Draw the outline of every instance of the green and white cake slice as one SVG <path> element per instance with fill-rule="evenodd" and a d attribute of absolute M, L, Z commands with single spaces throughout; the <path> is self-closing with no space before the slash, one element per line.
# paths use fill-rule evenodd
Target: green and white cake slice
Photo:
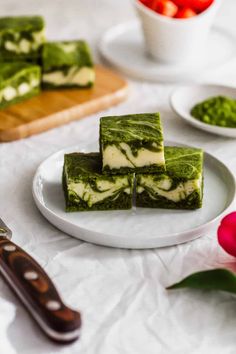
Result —
<path fill-rule="evenodd" d="M 15 61 L 24 59 L 28 60 L 35 61 L 39 58 L 41 54 L 41 50 L 42 46 L 45 41 L 45 36 L 44 21 L 42 17 L 38 16 L 19 16 L 15 17 L 4 17 L 0 18 L 0 59 L 6 61 Z"/>
<path fill-rule="evenodd" d="M 0 110 L 12 104 L 17 103 L 36 95 L 40 92 L 41 74 L 41 68 L 37 65 L 32 65 L 27 63 L 21 62 L 16 63 L 2 63 L 0 66 Z"/>
<path fill-rule="evenodd" d="M 180 209 L 196 209 L 202 207 L 203 189 L 203 153 L 202 149 L 177 147 L 165 147 L 166 174 L 136 174 L 136 206 L 140 207 L 157 208 Z"/>
<path fill-rule="evenodd" d="M 159 113 L 148 113 L 144 114 L 136 114 L 120 116 L 116 116 L 102 117 L 100 121 L 100 151 L 102 156 L 103 172 L 109 174 L 117 174 L 131 172 L 141 172 L 148 173 L 165 171 L 165 165 L 162 128 Z"/>
<path fill-rule="evenodd" d="M 76 41 L 50 42 L 45 44 L 43 48 L 42 62 L 43 68 L 43 77 L 42 75 L 43 86 L 47 88 L 72 87 L 89 87 L 93 85 L 95 80 L 95 72 L 92 59 L 89 48 L 86 42 L 81 40 Z"/>
<path fill-rule="evenodd" d="M 132 206 L 132 200 L 134 180 L 134 174 L 126 175 L 106 176 L 101 174 L 101 159 L 99 153 L 72 153 L 70 154 L 66 154 L 64 158 L 63 179 L 63 185 L 66 204 L 66 211 L 78 211 L 101 210 L 130 209 Z"/>

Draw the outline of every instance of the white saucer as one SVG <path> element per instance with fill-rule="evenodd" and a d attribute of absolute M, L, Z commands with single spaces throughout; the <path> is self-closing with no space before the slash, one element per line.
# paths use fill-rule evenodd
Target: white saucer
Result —
<path fill-rule="evenodd" d="M 205 53 L 196 58 L 196 63 L 188 66 L 177 66 L 154 61 L 146 52 L 141 26 L 138 21 L 129 23 L 121 24 L 111 28 L 104 35 L 99 46 L 101 53 L 109 62 L 125 74 L 142 80 L 155 81 L 186 81 L 195 79 L 199 79 L 199 75 L 203 75 L 205 71 L 209 72 L 216 69 L 223 64 L 233 58 L 236 53 L 235 43 L 236 39 L 232 34 L 223 29 L 217 27 L 213 27 L 210 33 Z"/>
<path fill-rule="evenodd" d="M 203 208 L 195 211 L 168 210 L 160 209 L 133 208 L 132 210 L 122 211 L 99 211 L 66 213 L 62 188 L 62 170 L 64 154 L 69 152 L 80 151 L 88 152 L 91 151 L 98 151 L 98 143 L 87 145 L 79 145 L 59 151 L 48 158 L 40 165 L 35 175 L 33 183 L 33 194 L 36 204 L 43 215 L 54 225 L 59 229 L 79 239 L 96 244 L 107 246 L 136 249 L 153 248 L 174 245 L 192 240 L 205 234 L 212 226 L 216 220 L 228 211 L 234 199 L 236 187 L 234 177 L 224 164 L 208 153 L 205 154 L 204 178 L 205 184 L 204 193 Z M 165 144 L 174 145 L 180 145 L 179 143 L 168 142 Z"/>
<path fill-rule="evenodd" d="M 231 87 L 227 86 L 217 85 L 186 85 L 178 88 L 173 92 L 170 98 L 170 103 L 173 110 L 183 119 L 188 123 L 198 128 L 214 134 L 234 138 L 236 138 L 236 128 L 229 128 L 211 125 L 204 123 L 193 117 L 190 113 L 192 107 L 198 103 L 203 101 L 208 98 L 221 95 L 230 97 L 236 100 L 236 88 Z"/>

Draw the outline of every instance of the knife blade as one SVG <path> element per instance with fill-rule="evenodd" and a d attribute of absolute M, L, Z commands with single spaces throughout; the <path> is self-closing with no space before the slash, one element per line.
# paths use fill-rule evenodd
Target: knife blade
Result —
<path fill-rule="evenodd" d="M 41 266 L 28 254 L 21 248 L 11 241 L 12 233 L 0 217 L 0 272 L 10 286 L 34 319 L 44 333 L 52 340 L 61 343 L 69 343 L 75 341 L 79 337 L 81 325 L 81 318 L 80 313 L 71 309 L 64 304 L 55 286 Z"/>
<path fill-rule="evenodd" d="M 10 239 L 11 239 L 12 235 L 12 232 L 11 231 L 6 225 L 0 217 L 0 236 L 1 236 L 5 237 L 4 236 Z"/>

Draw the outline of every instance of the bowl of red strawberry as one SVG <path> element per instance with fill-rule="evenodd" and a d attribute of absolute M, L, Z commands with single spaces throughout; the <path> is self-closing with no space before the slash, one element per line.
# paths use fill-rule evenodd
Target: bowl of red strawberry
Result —
<path fill-rule="evenodd" d="M 145 6 L 159 14 L 169 17 L 181 19 L 187 19 L 196 16 L 209 8 L 215 0 L 138 0 Z"/>
<path fill-rule="evenodd" d="M 162 62 L 185 65 L 188 63 L 192 63 L 199 58 L 199 53 L 203 52 L 207 42 L 207 38 L 221 0 L 135 0 L 135 5 L 141 21 L 147 52 L 155 59 Z"/>

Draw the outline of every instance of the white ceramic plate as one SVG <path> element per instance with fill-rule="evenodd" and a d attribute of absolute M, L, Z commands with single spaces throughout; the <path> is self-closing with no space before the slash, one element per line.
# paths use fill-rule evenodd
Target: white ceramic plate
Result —
<path fill-rule="evenodd" d="M 211 97 L 217 96 L 221 95 L 230 97 L 236 100 L 236 88 L 218 85 L 186 85 L 178 88 L 173 92 L 170 98 L 170 103 L 174 111 L 183 119 L 188 123 L 198 128 L 214 134 L 220 135 L 228 137 L 236 138 L 236 128 L 229 128 L 211 125 L 202 122 L 194 118 L 190 113 L 191 108 L 196 104 L 205 100 Z"/>
<path fill-rule="evenodd" d="M 217 68 L 228 61 L 233 58 L 236 52 L 235 45 L 235 39 L 233 35 L 225 30 L 217 27 L 213 27 L 210 33 L 205 53 L 201 53 L 194 64 L 180 66 L 167 64 L 155 61 L 146 53 L 142 31 L 139 22 L 135 21 L 130 23 L 121 24 L 111 28 L 104 35 L 99 45 L 100 52 L 108 61 L 124 73 L 138 79 L 153 81 L 186 81 L 200 78 L 206 71 L 209 72 Z"/>
<path fill-rule="evenodd" d="M 59 151 L 48 158 L 40 165 L 35 175 L 33 182 L 33 194 L 36 204 L 43 215 L 54 225 L 59 229 L 75 237 L 85 241 L 101 245 L 116 247 L 136 249 L 161 247 L 166 246 L 173 245 L 192 240 L 205 234 L 212 226 L 217 219 L 229 209 L 234 199 L 236 187 L 234 177 L 224 164 L 208 153 L 205 154 L 205 163 L 204 174 L 205 182 L 203 208 L 196 211 L 188 211 L 140 208 L 124 211 L 101 211 L 66 213 L 64 210 L 64 199 L 61 182 L 63 159 L 65 153 L 77 151 L 98 151 L 98 145 L 95 143 L 91 145 L 80 145 Z M 177 143 L 167 142 L 170 145 L 182 145 Z"/>

